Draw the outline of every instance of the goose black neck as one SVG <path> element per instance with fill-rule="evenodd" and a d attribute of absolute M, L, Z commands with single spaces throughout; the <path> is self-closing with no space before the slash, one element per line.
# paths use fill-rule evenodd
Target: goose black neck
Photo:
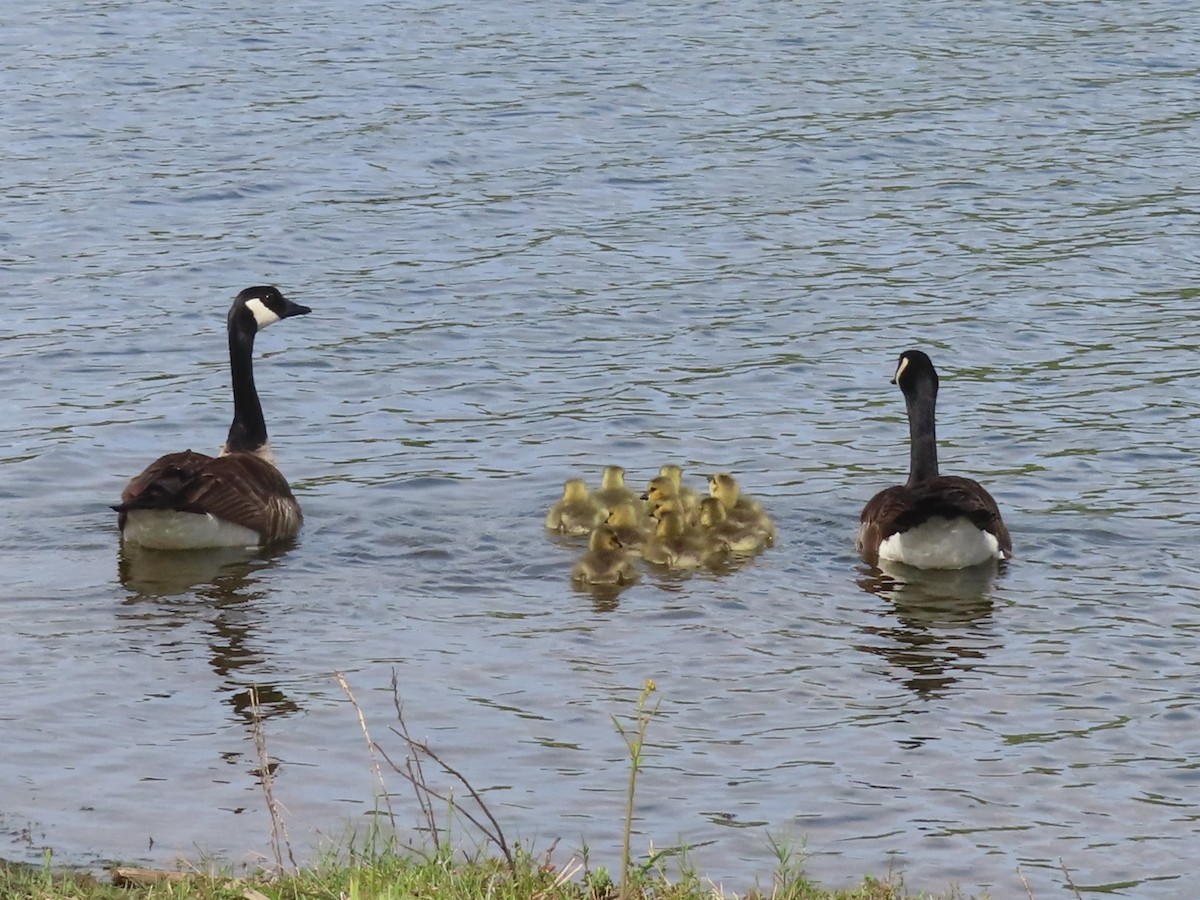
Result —
<path fill-rule="evenodd" d="M 910 472 L 908 482 L 909 487 L 938 476 L 938 466 L 935 422 L 936 386 L 933 381 L 921 380 L 905 393 L 906 406 L 910 429 Z"/>
<path fill-rule="evenodd" d="M 231 377 L 234 403 L 234 414 L 226 445 L 226 452 L 253 452 L 266 445 L 268 437 L 261 405 L 254 382 L 252 361 L 254 338 L 257 330 L 253 322 L 239 321 L 231 316 L 229 327 L 229 342 Z"/>

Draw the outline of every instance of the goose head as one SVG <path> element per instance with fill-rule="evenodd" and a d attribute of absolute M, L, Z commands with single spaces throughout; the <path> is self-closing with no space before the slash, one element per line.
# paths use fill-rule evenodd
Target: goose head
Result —
<path fill-rule="evenodd" d="M 230 330 L 257 332 L 282 319 L 310 313 L 310 308 L 289 300 L 274 286 L 255 286 L 242 290 L 236 297 L 228 315 Z"/>
<path fill-rule="evenodd" d="M 891 383 L 899 386 L 906 397 L 915 395 L 922 387 L 931 388 L 932 394 L 936 399 L 939 381 L 936 371 L 928 355 L 919 350 L 909 350 L 900 354 L 896 370 Z"/>

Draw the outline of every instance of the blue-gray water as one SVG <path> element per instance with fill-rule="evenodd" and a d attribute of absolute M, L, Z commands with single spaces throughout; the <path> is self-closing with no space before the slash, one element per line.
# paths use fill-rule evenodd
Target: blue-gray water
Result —
<path fill-rule="evenodd" d="M 185 4 L 153 0 L 11 7 L 0 28 L 2 397 L 0 705 L 0 856 L 92 865 L 112 858 L 167 866 L 180 857 L 256 863 L 269 853 L 270 824 L 259 784 L 247 690 L 260 686 L 277 797 L 299 856 L 369 818 L 378 789 L 356 715 L 332 675 L 345 671 L 375 737 L 399 759 L 389 679 L 395 670 L 409 728 L 482 788 L 510 837 L 615 864 L 628 762 L 610 717 L 630 714 L 641 683 L 654 677 L 663 703 L 639 789 L 637 850 L 689 842 L 694 866 L 734 890 L 770 876 L 772 839 L 806 843 L 809 873 L 828 884 L 898 869 L 914 888 L 1051 896 L 1067 881 L 1132 897 L 1186 897 L 1200 859 L 1197 500 L 1200 13 L 1192 3 L 756 2 L 697 3 Z M 315 311 L 258 339 L 258 375 L 274 446 L 308 516 L 299 544 L 287 553 L 226 565 L 204 555 L 166 570 L 120 554 L 111 504 L 130 476 L 163 451 L 218 447 L 230 417 L 223 319 L 235 291 L 267 281 Z M 574 550 L 544 535 L 541 518 L 566 478 L 618 462 L 640 483 L 668 460 L 699 473 L 730 469 L 777 517 L 779 545 L 735 573 L 644 579 L 613 602 L 573 591 L 566 578 Z M 943 469 L 985 480 L 1003 507 L 1019 557 L 992 582 L 889 588 L 854 558 L 851 536 L 863 501 L 905 475 L 907 429 L 891 369 L 907 346 L 927 348 L 943 374 L 939 417 Z M 388 777 L 401 825 L 421 821 L 405 783 Z"/>

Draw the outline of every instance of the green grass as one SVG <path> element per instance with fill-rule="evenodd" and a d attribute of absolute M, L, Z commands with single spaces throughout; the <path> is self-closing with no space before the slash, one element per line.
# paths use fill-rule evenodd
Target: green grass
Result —
<path fill-rule="evenodd" d="M 40 868 L 14 865 L 0 866 L 0 897 L 11 900 L 157 900 L 161 898 L 197 898 L 203 900 L 433 900 L 617 900 L 619 888 L 603 870 L 586 871 L 574 860 L 561 869 L 545 857 L 535 858 L 517 850 L 513 865 L 499 858 L 449 859 L 443 856 L 425 858 L 387 854 L 349 866 L 332 862 L 278 877 L 269 873 L 237 878 L 220 873 L 188 875 L 183 880 L 133 887 L 118 887 L 87 876 L 56 872 L 48 865 Z M 828 891 L 798 876 L 778 871 L 769 884 L 737 893 L 736 897 L 766 900 L 897 900 L 931 895 L 912 895 L 898 881 L 867 878 L 849 890 Z M 628 896 L 642 900 L 716 900 L 734 898 L 686 869 L 672 878 L 659 871 L 641 872 L 630 879 Z"/>

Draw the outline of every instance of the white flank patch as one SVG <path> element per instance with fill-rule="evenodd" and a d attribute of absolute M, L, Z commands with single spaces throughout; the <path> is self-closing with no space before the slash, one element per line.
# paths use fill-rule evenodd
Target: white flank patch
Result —
<path fill-rule="evenodd" d="M 274 323 L 279 321 L 280 317 L 268 307 L 258 298 L 253 298 L 246 301 L 245 305 L 252 313 L 257 324 L 258 329 L 261 330 Z"/>
<path fill-rule="evenodd" d="M 915 528 L 891 536 L 880 544 L 878 557 L 918 568 L 931 569 L 960 569 L 1003 557 L 994 535 L 978 528 L 969 519 L 933 517 Z"/>
<path fill-rule="evenodd" d="M 260 545 L 260 535 L 256 531 L 218 518 L 210 514 L 189 513 L 170 510 L 146 510 L 137 509 L 128 511 L 122 535 L 124 540 L 150 549 L 163 550 L 184 550 L 228 547 L 251 548 Z"/>

